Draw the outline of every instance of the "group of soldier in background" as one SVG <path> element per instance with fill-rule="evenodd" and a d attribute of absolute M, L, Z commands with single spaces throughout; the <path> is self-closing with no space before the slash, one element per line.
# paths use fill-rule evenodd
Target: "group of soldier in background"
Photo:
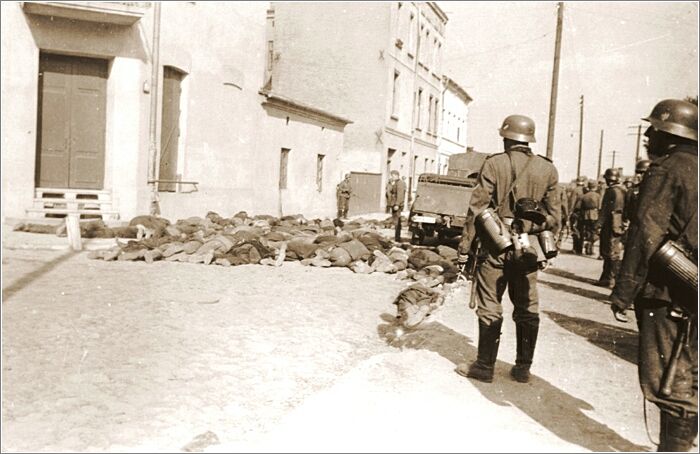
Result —
<path fill-rule="evenodd" d="M 568 207 L 568 219 L 563 218 L 561 223 L 570 225 L 574 253 L 592 256 L 594 245 L 599 240 L 599 259 L 603 259 L 603 270 L 596 284 L 603 287 L 613 288 L 615 284 L 615 277 L 619 271 L 626 234 L 632 216 L 636 209 L 638 195 L 642 179 L 651 162 L 650 160 L 639 160 L 636 165 L 634 177 L 628 177 L 623 181 L 619 170 L 611 167 L 604 172 L 602 184 L 595 180 L 582 177 L 576 178 L 576 185 L 564 199 Z"/>

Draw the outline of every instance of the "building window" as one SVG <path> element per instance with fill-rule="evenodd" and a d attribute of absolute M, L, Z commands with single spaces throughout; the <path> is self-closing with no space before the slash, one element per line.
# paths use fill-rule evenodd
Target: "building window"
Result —
<path fill-rule="evenodd" d="M 433 95 L 429 95 L 429 102 L 428 109 L 429 107 L 428 118 L 428 126 L 427 130 L 432 133 L 433 131 L 434 118 L 433 117 L 434 113 L 433 108 L 434 110 L 434 99 Z"/>
<path fill-rule="evenodd" d="M 287 189 L 288 171 L 288 162 L 290 150 L 291 149 L 283 148 L 281 149 L 280 166 L 280 170 L 279 189 Z"/>
<path fill-rule="evenodd" d="M 433 72 L 437 72 L 438 62 L 438 58 L 437 56 L 439 43 L 437 38 L 435 38 L 433 44 L 431 59 L 432 58 L 431 64 Z"/>
<path fill-rule="evenodd" d="M 394 72 L 392 92 L 392 102 L 391 115 L 394 119 L 398 117 L 399 99 L 399 80 L 400 72 L 396 70 Z"/>
<path fill-rule="evenodd" d="M 415 109 L 416 113 L 415 118 L 415 123 L 414 128 L 418 130 L 422 129 L 421 128 L 421 112 L 422 108 L 421 103 L 423 91 L 422 88 L 419 88 L 416 93 L 416 104 Z"/>
<path fill-rule="evenodd" d="M 395 149 L 389 148 L 388 147 L 387 154 L 387 159 L 386 163 L 387 173 L 388 175 L 390 171 L 391 170 L 393 157 L 395 155 L 396 151 Z"/>
<path fill-rule="evenodd" d="M 427 158 L 425 158 L 424 161 L 424 173 L 427 173 L 428 171 L 428 163 L 429 159 Z"/>
<path fill-rule="evenodd" d="M 408 48 L 408 52 L 409 56 L 413 56 L 415 53 L 416 40 L 415 33 L 416 32 L 415 27 L 415 15 L 411 12 L 409 19 L 409 25 Z"/>
<path fill-rule="evenodd" d="M 456 134 L 456 141 L 459 142 L 460 140 L 461 128 L 459 127 L 457 127 Z"/>
<path fill-rule="evenodd" d="M 435 68 L 438 75 L 441 74 L 441 43 L 438 43 L 436 55 L 437 55 L 436 59 L 437 59 Z"/>
<path fill-rule="evenodd" d="M 267 52 L 267 69 L 268 71 L 272 71 L 273 62 L 274 42 L 272 41 L 268 41 Z"/>
<path fill-rule="evenodd" d="M 325 156 L 326 155 L 318 154 L 317 157 L 317 169 L 316 178 L 317 190 L 318 192 L 322 192 L 323 173 L 323 163 Z"/>
<path fill-rule="evenodd" d="M 433 118 L 433 133 L 437 134 L 438 130 L 439 120 L 439 100 L 437 97 L 434 99 Z"/>

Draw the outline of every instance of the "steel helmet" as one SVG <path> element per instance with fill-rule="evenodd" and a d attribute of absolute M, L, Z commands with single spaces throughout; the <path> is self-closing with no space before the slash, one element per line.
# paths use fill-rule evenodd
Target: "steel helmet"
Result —
<path fill-rule="evenodd" d="M 589 190 L 595 190 L 597 187 L 598 186 L 596 181 L 592 180 L 589 180 L 591 181 L 588 181 L 588 186 Z"/>
<path fill-rule="evenodd" d="M 667 133 L 673 135 L 693 140 L 697 142 L 698 138 L 698 119 L 697 106 L 687 101 L 674 99 L 667 99 L 661 101 L 655 105 L 650 115 L 642 120 L 648 121 L 656 129 Z"/>
<path fill-rule="evenodd" d="M 586 180 L 587 179 L 583 176 L 578 176 L 576 180 L 576 184 L 579 186 L 583 186 L 585 184 Z"/>
<path fill-rule="evenodd" d="M 641 160 L 636 163 L 635 172 L 637 174 L 641 174 L 645 173 L 648 169 L 652 161 L 648 160 Z"/>
<path fill-rule="evenodd" d="M 604 174 L 604 177 L 606 181 L 611 181 L 616 183 L 620 181 L 620 174 L 618 169 L 614 168 L 607 168 Z"/>
<path fill-rule="evenodd" d="M 536 142 L 535 135 L 535 123 L 531 118 L 521 115 L 511 115 L 505 118 L 499 131 L 500 136 L 521 142 L 533 143 Z"/>

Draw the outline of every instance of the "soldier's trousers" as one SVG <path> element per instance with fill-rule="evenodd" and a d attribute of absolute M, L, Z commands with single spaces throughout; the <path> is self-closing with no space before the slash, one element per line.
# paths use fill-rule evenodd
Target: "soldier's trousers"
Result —
<path fill-rule="evenodd" d="M 639 381 L 645 398 L 659 407 L 661 411 L 677 417 L 687 417 L 698 413 L 698 382 L 697 317 L 692 323 L 687 344 L 682 349 L 670 397 L 659 397 L 663 374 L 671 356 L 674 341 L 679 331 L 679 322 L 667 316 L 670 306 L 664 301 L 642 298 L 636 298 L 635 303 L 635 310 L 639 332 L 639 348 L 638 365 Z"/>
<path fill-rule="evenodd" d="M 536 286 L 537 278 L 537 270 L 526 272 L 516 267 L 510 258 L 512 253 L 508 253 L 495 257 L 490 256 L 486 261 L 481 264 L 477 271 L 477 283 L 476 292 L 477 308 L 476 313 L 481 322 L 488 325 L 503 318 L 502 297 L 507 287 L 509 297 L 514 305 L 513 320 L 517 323 L 535 320 L 539 320 L 538 309 L 538 295 Z"/>
<path fill-rule="evenodd" d="M 604 258 L 614 261 L 622 259 L 623 245 L 621 235 L 616 235 L 612 232 L 612 228 L 604 225 L 601 231 L 599 249 L 600 247 L 600 255 Z"/>
<path fill-rule="evenodd" d="M 395 241 L 399 242 L 401 239 L 401 209 L 395 210 L 392 207 L 392 220 L 394 224 L 395 232 Z"/>
<path fill-rule="evenodd" d="M 343 218 L 347 217 L 348 208 L 349 204 L 349 199 L 344 197 L 338 197 L 337 200 L 337 204 L 338 210 L 337 217 L 339 218 Z"/>

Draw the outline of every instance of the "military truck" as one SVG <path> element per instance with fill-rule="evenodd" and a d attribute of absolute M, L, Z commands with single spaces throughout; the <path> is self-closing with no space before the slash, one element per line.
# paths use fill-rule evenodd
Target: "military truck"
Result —
<path fill-rule="evenodd" d="M 450 156 L 448 164 L 448 171 L 446 175 L 427 173 L 421 174 L 418 179 L 416 192 L 409 216 L 409 229 L 412 234 L 411 243 L 416 244 L 423 244 L 425 239 L 437 235 L 440 240 L 461 234 L 465 221 L 471 195 L 477 181 L 477 177 L 482 165 L 488 154 L 471 151 Z"/>

